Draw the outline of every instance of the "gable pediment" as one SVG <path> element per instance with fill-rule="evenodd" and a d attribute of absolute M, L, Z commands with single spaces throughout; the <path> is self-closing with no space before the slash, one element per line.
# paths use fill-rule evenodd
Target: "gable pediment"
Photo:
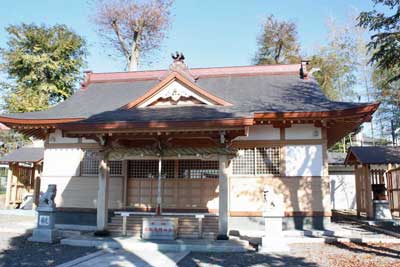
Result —
<path fill-rule="evenodd" d="M 153 106 L 178 106 L 182 105 L 189 106 L 187 105 L 229 106 L 231 104 L 216 96 L 197 86 L 194 82 L 190 81 L 177 72 L 174 72 L 163 79 L 163 80 L 141 97 L 124 106 L 127 108 L 143 108 Z"/>

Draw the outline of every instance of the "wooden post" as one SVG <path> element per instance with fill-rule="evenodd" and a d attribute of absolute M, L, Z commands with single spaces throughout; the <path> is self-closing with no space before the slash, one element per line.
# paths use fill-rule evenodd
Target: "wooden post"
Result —
<path fill-rule="evenodd" d="M 373 210 L 372 191 L 372 187 L 370 173 L 370 166 L 368 165 L 364 165 L 365 183 L 366 187 L 365 188 L 366 192 L 365 193 L 365 198 L 367 218 L 372 219 L 373 217 Z"/>
<path fill-rule="evenodd" d="M 12 184 L 11 182 L 12 186 L 11 191 L 13 191 L 14 191 L 14 194 L 11 192 L 11 199 L 13 206 L 13 208 L 15 208 L 17 203 L 16 204 L 18 192 L 18 186 L 19 180 L 18 182 L 19 168 L 20 168 L 18 164 L 19 163 L 17 163 L 13 165 L 12 172 L 12 180 L 11 178 Z"/>
<path fill-rule="evenodd" d="M 128 200 L 127 196 L 128 192 L 128 162 L 127 160 L 123 160 L 122 162 L 122 166 L 123 184 L 123 196 L 122 200 L 123 204 L 123 208 L 126 209 L 128 205 Z"/>
<path fill-rule="evenodd" d="M 219 158 L 219 210 L 218 208 L 219 214 L 218 220 L 219 226 L 217 239 L 222 240 L 228 240 L 228 208 L 229 210 L 228 197 L 229 194 L 228 189 L 229 165 L 229 161 L 226 155 L 220 155 Z"/>
<path fill-rule="evenodd" d="M 156 213 L 157 215 L 161 215 L 162 211 L 162 186 L 161 182 L 162 176 L 162 161 L 161 156 L 158 161 L 158 175 L 157 192 L 157 202 Z"/>
<path fill-rule="evenodd" d="M 356 196 L 357 213 L 357 217 L 360 217 L 361 204 L 362 186 L 361 188 L 360 178 L 360 174 L 361 176 L 360 170 L 358 166 L 359 165 L 355 165 L 355 178 Z"/>
<path fill-rule="evenodd" d="M 5 204 L 5 208 L 8 208 L 10 203 L 11 193 L 11 187 L 13 175 L 13 164 L 11 163 L 9 163 L 9 166 L 7 176 L 6 193 Z"/>
<path fill-rule="evenodd" d="M 106 229 L 108 220 L 108 202 L 109 180 L 109 171 L 108 162 L 105 158 L 104 152 L 101 152 L 99 162 L 99 182 L 98 186 L 97 209 L 97 230 L 101 231 Z"/>

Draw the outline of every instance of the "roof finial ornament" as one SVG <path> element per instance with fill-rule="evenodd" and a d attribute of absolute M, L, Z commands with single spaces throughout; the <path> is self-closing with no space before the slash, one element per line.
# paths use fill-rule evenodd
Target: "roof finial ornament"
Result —
<path fill-rule="evenodd" d="M 307 65 L 309 65 L 310 61 L 311 60 L 307 60 L 303 59 L 301 60 L 301 64 L 299 72 L 300 78 L 306 80 L 308 79 Z"/>
<path fill-rule="evenodd" d="M 176 52 L 171 54 L 173 61 L 169 68 L 169 72 L 164 75 L 160 78 L 161 80 L 171 73 L 172 72 L 177 72 L 179 73 L 189 80 L 193 82 L 195 82 L 196 78 L 191 72 L 185 62 L 184 63 L 185 57 L 182 52 Z"/>
<path fill-rule="evenodd" d="M 184 60 L 185 58 L 182 52 L 180 52 L 176 51 L 174 55 L 174 53 L 171 54 L 172 58 L 174 61 L 175 62 L 180 62 L 184 63 Z"/>

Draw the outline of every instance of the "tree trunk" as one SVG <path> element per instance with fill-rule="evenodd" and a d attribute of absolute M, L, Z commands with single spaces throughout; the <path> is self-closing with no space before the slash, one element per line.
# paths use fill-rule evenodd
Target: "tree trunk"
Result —
<path fill-rule="evenodd" d="M 128 66 L 128 71 L 136 71 L 138 70 L 139 58 L 140 52 L 139 43 L 141 36 L 140 32 L 138 31 L 134 34 L 133 41 L 134 41 L 131 48 L 130 59 Z"/>
<path fill-rule="evenodd" d="M 139 52 L 137 49 L 133 49 L 130 59 L 130 61 L 128 67 L 128 71 L 137 71 L 138 69 Z"/>

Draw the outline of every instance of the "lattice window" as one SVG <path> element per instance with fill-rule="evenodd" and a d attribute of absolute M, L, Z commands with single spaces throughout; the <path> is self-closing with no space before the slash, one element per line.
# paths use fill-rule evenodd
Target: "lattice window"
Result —
<path fill-rule="evenodd" d="M 280 174 L 280 148 L 278 147 L 267 147 L 265 148 L 256 148 L 255 153 L 256 174 L 273 174 L 277 175 Z"/>
<path fill-rule="evenodd" d="M 237 157 L 233 159 L 233 175 L 254 175 L 265 174 L 280 175 L 280 147 L 262 147 L 260 148 L 252 148 L 240 149 Z"/>
<path fill-rule="evenodd" d="M 84 151 L 84 156 L 81 162 L 81 175 L 86 176 L 97 176 L 99 173 L 99 161 L 98 152 L 94 151 Z M 109 161 L 110 175 L 111 176 L 117 176 L 122 175 L 122 161 Z"/>
<path fill-rule="evenodd" d="M 218 161 L 212 161 L 192 160 L 180 160 L 178 161 L 179 167 L 179 178 L 190 178 L 194 179 L 207 178 L 218 178 L 219 170 L 219 165 Z"/>
<path fill-rule="evenodd" d="M 110 175 L 111 176 L 118 176 L 122 175 L 122 161 L 109 161 Z"/>
<path fill-rule="evenodd" d="M 84 156 L 81 162 L 81 175 L 86 176 L 93 176 L 98 175 L 99 168 L 99 164 L 98 153 L 95 151 L 84 151 Z"/>
<path fill-rule="evenodd" d="M 219 168 L 218 161 L 185 160 L 163 160 L 162 163 L 162 174 L 163 178 L 218 178 L 218 174 Z M 134 178 L 151 178 L 158 179 L 158 160 L 130 160 L 128 164 L 128 173 L 129 177 Z"/>
<path fill-rule="evenodd" d="M 232 163 L 233 165 L 233 174 L 246 175 L 254 175 L 255 173 L 255 149 L 253 148 L 249 148 L 247 149 L 240 149 L 238 152 L 238 156 L 234 158 Z"/>
<path fill-rule="evenodd" d="M 129 161 L 128 162 L 128 176 L 132 178 L 155 178 L 157 177 L 158 169 L 158 161 L 156 160 L 131 160 Z"/>

